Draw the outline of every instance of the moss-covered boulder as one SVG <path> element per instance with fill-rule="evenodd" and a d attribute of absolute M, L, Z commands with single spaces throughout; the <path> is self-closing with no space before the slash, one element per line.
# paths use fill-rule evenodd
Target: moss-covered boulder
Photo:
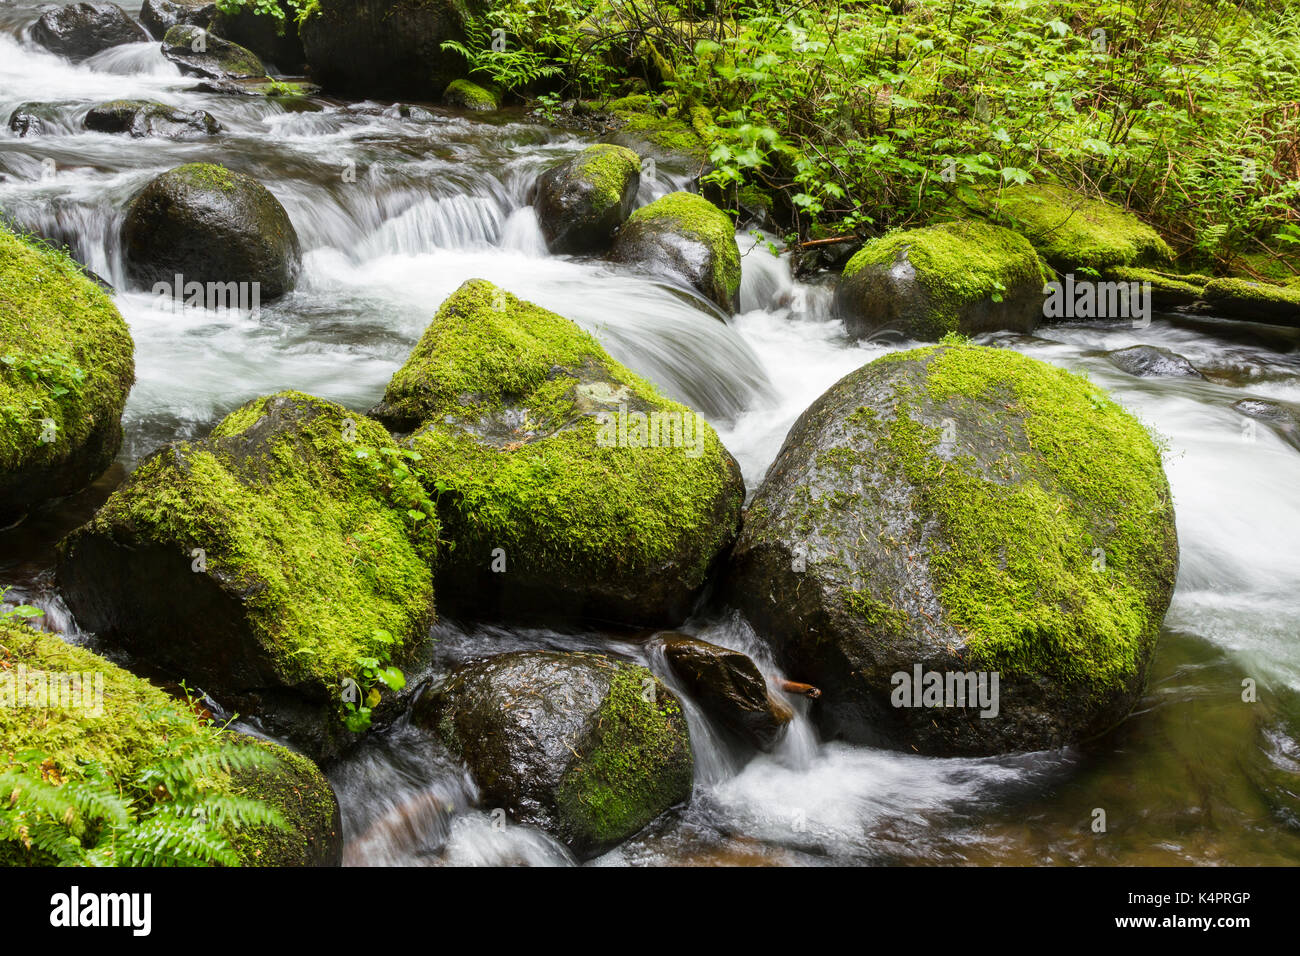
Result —
<path fill-rule="evenodd" d="M 144 0 L 141 8 L 140 21 L 155 39 L 162 40 L 170 28 L 177 25 L 192 25 L 209 30 L 217 14 L 216 4 L 210 0 Z"/>
<path fill-rule="evenodd" d="M 163 55 L 178 66 L 183 74 L 218 80 L 232 80 L 244 78 L 259 78 L 267 75 L 267 69 L 258 56 L 248 49 L 216 35 L 201 27 L 188 24 L 177 24 L 167 30 L 162 43 Z"/>
<path fill-rule="evenodd" d="M 769 692 L 766 681 L 753 660 L 743 653 L 683 634 L 669 632 L 658 637 L 657 644 L 671 668 L 688 691 L 690 697 L 716 721 L 750 744 L 762 750 L 772 750 L 784 735 L 793 715 L 791 708 Z"/>
<path fill-rule="evenodd" d="M 1174 587 L 1178 557 L 1173 507 L 1158 448 L 1143 426 L 1085 379 L 1009 350 L 950 344 L 888 355 L 840 379 L 799 418 L 748 510 L 729 576 L 730 593 L 759 631 L 773 641 L 785 667 L 822 689 L 813 711 L 826 734 L 935 754 L 987 754 L 1058 747 L 1101 733 L 1122 719 L 1142 692 L 1156 637 Z"/>
<path fill-rule="evenodd" d="M 1238 320 L 1300 328 L 1300 285 L 1285 285 L 1253 281 L 1237 278 L 1219 278 L 1211 281 L 1204 287 L 1202 298 L 1214 314 Z"/>
<path fill-rule="evenodd" d="M 1151 266 L 1169 261 L 1173 253 L 1157 232 L 1133 214 L 1107 200 L 1087 198 L 1061 185 L 1021 185 L 1006 189 L 990 206 L 991 210 L 1013 228 L 1023 233 L 1054 268 L 1063 273 L 1089 269 L 1102 273 L 1115 267 Z"/>
<path fill-rule="evenodd" d="M 117 4 L 101 2 L 81 2 L 45 11 L 31 28 L 32 39 L 46 49 L 74 60 L 81 60 L 118 45 L 148 41 L 149 34 Z"/>
<path fill-rule="evenodd" d="M 615 231 L 628 217 L 632 210 L 640 183 L 640 159 L 634 152 L 622 147 L 602 143 L 586 149 L 542 174 L 535 185 L 533 201 L 543 235 L 551 253 L 587 253 L 608 249 Z"/>
<path fill-rule="evenodd" d="M 468 65 L 460 54 L 441 48 L 446 41 L 464 41 L 466 20 L 483 14 L 489 5 L 485 0 L 320 0 L 318 11 L 301 23 L 300 30 L 310 77 L 329 91 L 364 96 L 384 96 L 435 101 L 450 83 L 466 74 Z"/>
<path fill-rule="evenodd" d="M 498 109 L 500 105 L 498 96 L 490 90 L 465 79 L 457 79 L 450 83 L 444 91 L 442 97 L 442 103 L 451 108 L 477 112 L 488 112 Z"/>
<path fill-rule="evenodd" d="M 130 280 L 146 288 L 160 282 L 174 285 L 178 273 L 188 282 L 227 284 L 256 283 L 259 301 L 269 301 L 292 289 L 301 268 L 301 249 L 297 233 L 285 210 L 273 194 L 254 178 L 216 165 L 196 163 L 181 166 L 155 177 L 131 200 L 122 229 L 123 252 Z M 252 292 L 240 299 L 252 301 Z"/>
<path fill-rule="evenodd" d="M 364 659 L 390 660 L 400 667 L 423 638 L 434 611 L 431 570 L 438 529 L 433 507 L 405 476 L 404 458 L 379 424 L 329 402 L 292 391 L 251 401 L 230 414 L 204 441 L 171 444 L 145 459 L 91 520 L 61 542 L 57 578 L 79 624 L 171 675 L 198 684 L 233 709 L 258 715 L 313 756 L 333 755 L 351 739 L 342 724 L 344 681 L 352 680 L 366 694 Z"/>
<path fill-rule="evenodd" d="M 740 258 L 733 224 L 727 215 L 701 196 L 677 191 L 635 211 L 618 231 L 610 256 L 614 261 L 633 266 L 649 274 L 666 279 L 703 297 L 730 314 L 737 309 L 741 275 Z"/>
<path fill-rule="evenodd" d="M 372 414 L 395 431 L 415 431 L 406 443 L 423 457 L 414 465 L 438 499 L 444 537 L 455 545 L 439 562 L 439 589 L 458 609 L 489 615 L 559 617 L 647 624 L 677 623 L 688 613 L 718 556 L 734 539 L 744 490 L 738 467 L 707 422 L 690 408 L 663 398 L 652 385 L 610 358 L 596 340 L 573 323 L 479 280 L 470 280 L 445 302 Z"/>
<path fill-rule="evenodd" d="M 936 340 L 951 332 L 966 334 L 998 330 L 1033 331 L 1043 316 L 1045 274 L 1038 255 L 1028 241 L 1011 230 L 979 222 L 959 221 L 898 232 L 867 242 L 847 263 L 834 291 L 833 310 L 853 339 L 888 334 L 916 340 Z"/>
<path fill-rule="evenodd" d="M 253 799 L 280 813 L 286 828 L 266 824 L 221 827 L 220 835 L 243 865 L 270 866 L 337 865 L 341 859 L 342 835 L 338 805 L 328 781 L 311 761 L 279 745 L 218 729 L 194 708 L 88 650 L 66 644 L 61 638 L 17 623 L 0 621 L 0 771 L 36 769 L 47 783 L 90 782 L 96 772 L 102 773 L 104 786 L 130 803 L 137 818 L 156 803 L 158 780 L 147 775 L 164 760 L 200 758 L 226 745 L 257 747 L 272 759 L 261 764 L 222 770 L 214 765 L 204 772 L 202 788 L 216 799 L 235 797 Z M 38 848 L 0 841 L 0 865 L 46 865 L 55 862 Z M 51 701 L 51 689 L 57 689 L 59 700 Z"/>
<path fill-rule="evenodd" d="M 591 858 L 636 834 L 664 811 L 689 799 L 694 769 L 688 729 L 680 704 L 671 691 L 643 667 L 593 653 L 513 652 L 459 667 L 441 687 L 428 692 L 416 703 L 416 719 L 436 730 L 450 749 L 466 763 L 479 788 L 484 807 L 505 809 L 515 823 L 541 827 L 565 843 L 580 858 Z"/>
<path fill-rule="evenodd" d="M 154 136 L 179 140 L 204 138 L 220 132 L 221 126 L 210 113 L 202 110 L 183 110 L 157 102 L 133 100 L 116 100 L 95 106 L 84 116 L 83 125 L 86 130 L 112 134 L 126 134 L 134 138 Z"/>
<path fill-rule="evenodd" d="M 0 528 L 15 520 L 39 502 L 79 491 L 109 467 L 121 446 L 121 416 L 134 377 L 133 344 L 127 326 L 106 293 L 65 254 L 0 228 Z"/>

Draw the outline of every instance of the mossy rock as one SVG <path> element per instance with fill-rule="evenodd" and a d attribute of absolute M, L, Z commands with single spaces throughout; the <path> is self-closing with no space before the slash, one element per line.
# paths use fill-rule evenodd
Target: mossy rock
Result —
<path fill-rule="evenodd" d="M 1022 236 L 1010 230 L 981 222 L 957 221 L 916 229 L 901 231 L 867 242 L 846 264 L 834 293 L 833 310 L 852 338 L 869 338 L 883 333 L 916 340 L 936 340 L 951 332 L 966 334 L 1004 330 L 1031 332 L 1043 317 L 1045 271 L 1033 246 Z"/>
<path fill-rule="evenodd" d="M 102 2 L 80 2 L 48 10 L 31 26 L 31 37 L 36 43 L 53 52 L 77 61 L 87 58 L 115 46 L 149 40 L 149 34 L 117 4 Z"/>
<path fill-rule="evenodd" d="M 733 223 L 725 213 L 699 195 L 676 191 L 634 211 L 618 232 L 609 257 L 614 261 L 634 266 L 647 273 L 664 278 L 703 297 L 729 314 L 738 308 L 741 273 L 740 259 Z"/>
<path fill-rule="evenodd" d="M 228 830 L 227 837 L 243 865 L 267 866 L 337 865 L 342 855 L 342 834 L 338 804 L 329 783 L 314 763 L 282 746 L 228 731 L 219 731 L 182 701 L 86 649 L 67 644 L 57 636 L 12 622 L 0 622 L 0 681 L 17 681 L 21 673 L 94 675 L 82 685 L 89 688 L 102 679 L 102 707 L 38 706 L 0 706 L 0 769 L 6 769 L 34 749 L 46 758 L 47 780 L 82 780 L 97 765 L 124 797 L 147 804 L 146 786 L 140 783 L 142 771 L 160 759 L 203 753 L 229 742 L 264 748 L 274 759 L 270 765 L 214 772 L 206 783 L 216 795 L 234 795 L 256 799 L 280 812 L 289 829 L 261 825 Z M 0 843 L 0 865 L 39 865 L 52 862 L 11 843 Z"/>
<path fill-rule="evenodd" d="M 1283 285 L 1232 278 L 1219 278 L 1207 283 L 1201 297 L 1215 314 L 1238 320 L 1300 328 L 1300 285 L 1292 284 Z"/>
<path fill-rule="evenodd" d="M 187 283 L 197 282 L 223 289 L 256 283 L 260 302 L 271 301 L 292 289 L 302 266 L 300 240 L 284 208 L 269 190 L 252 177 L 213 164 L 195 163 L 179 166 L 152 179 L 130 202 L 121 233 L 128 277 L 136 284 L 147 287 L 162 283 L 173 290 L 177 274 Z M 248 286 L 241 292 L 223 292 L 222 302 L 253 300 Z"/>
<path fill-rule="evenodd" d="M 86 115 L 83 121 L 84 128 L 91 131 L 112 134 L 126 134 L 134 138 L 154 136 L 179 140 L 202 138 L 216 134 L 222 127 L 209 112 L 201 110 L 183 110 L 157 102 L 134 100 L 117 100 L 96 105 Z"/>
<path fill-rule="evenodd" d="M 0 527 L 9 524 L 39 502 L 80 491 L 110 466 L 122 443 L 121 415 L 134 378 L 133 343 L 126 325 L 108 295 L 66 254 L 0 228 Z"/>
<path fill-rule="evenodd" d="M 933 754 L 991 754 L 1059 747 L 1100 734 L 1122 719 L 1142 693 L 1159 628 L 1173 591 L 1178 563 L 1174 511 L 1159 449 L 1144 427 L 1086 379 L 1009 350 L 950 344 L 891 354 L 847 375 L 798 419 L 747 512 L 729 576 L 729 591 L 759 631 L 773 641 L 786 669 L 823 690 L 813 712 L 826 735 Z M 998 673 L 997 716 L 981 717 L 988 707 L 894 707 L 895 674 L 913 675 L 918 667 L 924 673 Z"/>
<path fill-rule="evenodd" d="M 718 556 L 734 538 L 744 491 L 738 467 L 709 425 L 690 408 L 663 398 L 651 384 L 612 360 L 594 338 L 567 319 L 520 300 L 482 280 L 470 280 L 445 302 L 372 414 L 396 431 L 417 429 L 406 443 L 423 457 L 415 466 L 438 501 L 444 536 L 455 545 L 439 562 L 439 590 L 460 609 L 482 614 L 624 621 L 636 624 L 677 623 L 688 613 Z M 619 434 L 619 421 L 633 427 Z"/>
<path fill-rule="evenodd" d="M 143 25 L 155 39 L 162 40 L 170 28 L 177 25 L 191 25 L 210 30 L 217 13 L 216 4 L 211 0 L 144 0 L 141 7 L 140 20 Z"/>
<path fill-rule="evenodd" d="M 484 0 L 320 0 L 318 10 L 299 26 L 310 77 L 329 91 L 367 97 L 380 96 L 433 101 L 469 68 L 462 55 L 441 48 L 446 41 L 464 42 L 466 21 L 483 15 L 490 5 Z"/>
<path fill-rule="evenodd" d="M 416 720 L 436 730 L 450 749 L 466 763 L 480 790 L 483 806 L 507 810 L 515 823 L 536 826 L 553 834 L 582 859 L 594 857 L 636 834 L 663 812 L 690 798 L 694 767 L 687 723 L 677 697 L 644 667 L 598 654 L 527 651 L 501 655 L 458 667 L 441 687 L 425 694 L 415 705 Z"/>
<path fill-rule="evenodd" d="M 1204 288 L 1212 277 L 1204 275 L 1171 273 L 1152 269 L 1128 267 L 1118 267 L 1108 270 L 1107 278 L 1116 281 L 1150 285 L 1152 306 L 1157 310 L 1167 311 L 1187 306 L 1202 298 Z"/>
<path fill-rule="evenodd" d="M 377 423 L 332 403 L 295 391 L 249 401 L 222 421 L 207 440 L 170 444 L 144 460 L 90 521 L 60 542 L 58 572 L 61 589 L 81 625 L 170 675 L 196 683 L 235 710 L 256 715 L 315 757 L 333 756 L 352 739 L 342 726 L 341 686 L 347 678 L 360 679 L 360 659 L 391 656 L 400 667 L 423 639 L 434 612 L 431 570 L 438 531 L 434 518 L 414 522 L 389 473 L 371 468 L 371 461 L 398 454 L 390 437 Z"/>
<path fill-rule="evenodd" d="M 488 89 L 465 79 L 458 79 L 451 82 L 443 92 L 442 101 L 444 105 L 453 108 L 479 112 L 489 112 L 500 108 L 498 96 Z"/>
<path fill-rule="evenodd" d="M 60 104 L 31 102 L 18 104 L 8 118 L 8 128 L 20 138 L 51 133 L 60 130 L 64 125 L 63 113 L 64 109 Z"/>
<path fill-rule="evenodd" d="M 545 171 L 534 186 L 535 193 L 533 201 L 543 235 L 551 253 L 588 253 L 608 249 L 616 229 L 623 224 L 632 211 L 640 184 L 640 158 L 629 149 L 608 144 L 600 144 L 589 148 Z"/>
<path fill-rule="evenodd" d="M 1116 267 L 1154 266 L 1172 259 L 1172 251 L 1156 231 L 1133 214 L 1107 200 L 1087 198 L 1060 185 L 1028 185 L 1007 188 L 991 205 L 991 211 L 1013 228 L 1023 233 L 1054 268 L 1063 273 L 1086 269 L 1101 273 Z"/>
<path fill-rule="evenodd" d="M 695 173 L 708 162 L 709 146 L 691 122 L 668 113 L 661 104 L 646 94 L 636 94 L 611 102 L 608 108 L 620 124 L 619 129 L 605 137 L 609 142 L 629 148 L 641 156 L 649 156 L 661 161 L 679 164 Z"/>
<path fill-rule="evenodd" d="M 162 54 L 178 66 L 183 74 L 217 80 L 229 80 L 264 77 L 268 72 L 267 68 L 256 54 L 240 45 L 224 39 L 201 27 L 187 24 L 179 24 L 168 29 L 162 41 Z"/>

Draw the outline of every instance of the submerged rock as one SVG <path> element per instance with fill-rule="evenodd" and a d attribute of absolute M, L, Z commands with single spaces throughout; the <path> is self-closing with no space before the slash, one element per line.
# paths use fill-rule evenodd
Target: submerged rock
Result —
<path fill-rule="evenodd" d="M 227 731 L 220 733 L 185 703 L 88 650 L 65 643 L 60 637 L 0 620 L 0 673 L 19 674 L 19 665 L 47 680 L 57 675 L 78 676 L 90 707 L 0 707 L 0 753 L 11 756 L 29 751 L 36 742 L 47 761 L 46 782 L 85 781 L 94 765 L 102 771 L 106 786 L 138 804 L 153 802 L 152 783 L 141 779 L 144 771 L 162 758 L 197 757 L 229 744 L 259 748 L 271 761 L 226 771 L 212 765 L 203 782 L 215 797 L 251 798 L 280 813 L 288 828 L 257 825 L 223 827 L 221 835 L 242 865 L 271 866 L 309 866 L 338 865 L 342 852 L 342 829 L 337 801 L 327 780 L 311 761 L 279 745 Z M 56 861 L 36 847 L 25 851 L 15 842 L 0 843 L 0 865 L 50 865 Z"/>
<path fill-rule="evenodd" d="M 665 657 L 694 700 L 717 721 L 761 750 L 770 750 L 779 742 L 794 714 L 790 707 L 769 693 L 765 679 L 752 659 L 742 653 L 682 634 L 670 633 L 660 637 Z"/>
<path fill-rule="evenodd" d="M 112 464 L 122 442 L 121 415 L 134 378 L 133 343 L 126 325 L 108 295 L 65 254 L 0 228 L 0 528 L 45 500 L 72 494 L 88 485 Z"/>
<path fill-rule="evenodd" d="M 366 96 L 386 96 L 435 100 L 449 84 L 468 71 L 464 57 L 441 48 L 444 41 L 465 41 L 465 22 L 470 18 L 482 15 L 489 5 L 483 0 L 320 0 L 318 11 L 301 24 L 301 37 L 311 78 L 330 91 Z"/>
<path fill-rule="evenodd" d="M 260 302 L 273 299 L 292 289 L 301 267 L 301 252 L 298 236 L 282 205 L 263 185 L 247 175 L 209 164 L 187 164 L 157 176 L 131 201 L 123 227 L 123 251 L 129 277 L 134 282 L 147 287 L 159 282 L 172 283 L 176 275 L 202 283 L 256 283 Z"/>
<path fill-rule="evenodd" d="M 992 206 L 992 210 L 1025 236 L 1054 268 L 1063 273 L 1087 268 L 1102 273 L 1115 267 L 1156 265 L 1170 260 L 1173 253 L 1157 232 L 1133 214 L 1107 200 L 1087 198 L 1059 185 L 1026 185 L 1005 188 Z"/>
<path fill-rule="evenodd" d="M 1205 286 L 1202 297 L 1213 313 L 1232 319 L 1300 328 L 1300 284 L 1280 285 L 1234 278 L 1219 278 L 1210 282 Z"/>
<path fill-rule="evenodd" d="M 141 9 L 140 20 L 156 40 L 162 40 L 170 28 L 177 25 L 190 25 L 209 29 L 217 14 L 216 4 L 210 0 L 144 0 Z"/>
<path fill-rule="evenodd" d="M 94 106 L 84 118 L 83 125 L 88 130 L 110 134 L 125 133 L 134 138 L 157 136 L 172 139 L 190 139 L 210 136 L 220 131 L 220 125 L 210 113 L 202 110 L 183 110 L 156 102 L 132 100 L 118 100 Z"/>
<path fill-rule="evenodd" d="M 430 566 L 437 537 L 437 518 L 424 513 L 418 523 L 410 515 L 424 505 L 396 475 L 402 456 L 380 425 L 327 401 L 291 391 L 251 401 L 231 414 L 204 441 L 172 443 L 144 460 L 95 516 L 60 543 L 57 578 L 79 624 L 164 672 L 199 684 L 233 710 L 258 715 L 313 755 L 333 755 L 350 740 L 342 725 L 344 681 L 353 679 L 366 694 L 360 660 L 391 656 L 398 667 L 423 638 L 434 611 Z"/>
<path fill-rule="evenodd" d="M 689 799 L 693 780 L 693 760 L 687 724 L 676 696 L 644 667 L 594 654 L 535 651 L 504 654 L 457 668 L 441 688 L 426 693 L 415 705 L 416 720 L 435 729 L 450 749 L 466 762 L 487 806 L 505 809 L 516 823 L 540 827 L 560 839 L 581 859 L 591 858 L 631 837 L 666 810 Z"/>
<path fill-rule="evenodd" d="M 738 308 L 741 273 L 739 252 L 732 223 L 726 214 L 701 196 L 677 191 L 633 212 L 618 232 L 610 256 L 614 261 L 634 266 L 652 275 L 663 277 L 699 294 L 729 314 Z"/>
<path fill-rule="evenodd" d="M 1232 406 L 1239 414 L 1268 424 L 1286 441 L 1294 447 L 1300 449 L 1300 412 L 1290 405 L 1261 399 L 1245 399 L 1235 402 Z"/>
<path fill-rule="evenodd" d="M 1106 353 L 1107 359 L 1118 368 L 1130 374 L 1141 377 L 1158 377 L 1162 376 L 1204 378 L 1203 374 L 1196 369 L 1186 358 L 1165 348 L 1141 344 Z"/>
<path fill-rule="evenodd" d="M 406 443 L 423 457 L 413 465 L 438 501 L 444 537 L 455 545 L 438 563 L 439 590 L 462 611 L 500 616 L 562 618 L 653 625 L 677 623 L 687 615 L 718 557 L 734 538 L 744 489 L 737 464 L 702 417 L 685 406 L 665 399 L 649 383 L 610 358 L 596 340 L 569 320 L 521 300 L 481 280 L 470 280 L 445 302 L 372 414 L 394 431 L 415 431 Z"/>
<path fill-rule="evenodd" d="M 1087 380 L 1009 350 L 945 344 L 886 356 L 840 379 L 798 419 L 747 512 L 727 582 L 734 601 L 775 647 L 785 669 L 822 688 L 813 713 L 826 735 L 935 754 L 988 754 L 1058 747 L 1099 734 L 1123 718 L 1142 692 L 1155 640 L 1174 587 L 1178 558 L 1173 507 L 1158 448 L 1142 426 Z"/>
<path fill-rule="evenodd" d="M 894 233 L 867 243 L 846 264 L 834 293 L 833 310 L 852 338 L 867 338 L 880 333 L 894 333 L 908 339 L 935 340 L 952 331 L 964 334 L 1006 330 L 1027 333 L 1036 328 L 1043 315 L 1045 273 L 1036 252 L 1027 240 L 1010 230 L 983 223 L 960 221 Z"/>
<path fill-rule="evenodd" d="M 32 27 L 31 34 L 34 41 L 49 50 L 75 60 L 85 59 L 114 46 L 150 40 L 149 34 L 118 5 L 104 2 L 81 2 L 45 11 Z"/>
<path fill-rule="evenodd" d="M 574 253 L 595 252 L 608 248 L 616 229 L 625 222 L 632 210 L 640 183 L 640 158 L 626 148 L 606 144 L 589 147 L 573 157 L 547 170 L 537 180 L 533 201 L 543 235 L 551 253 Z"/>
<path fill-rule="evenodd" d="M 162 43 L 163 55 L 178 66 L 183 74 L 218 80 L 231 80 L 266 77 L 267 68 L 252 51 L 222 38 L 200 27 L 186 24 L 179 24 L 168 29 Z"/>
<path fill-rule="evenodd" d="M 487 112 L 499 109 L 498 97 L 491 91 L 468 80 L 458 78 L 448 85 L 442 96 L 442 104 L 454 108 L 475 111 Z"/>

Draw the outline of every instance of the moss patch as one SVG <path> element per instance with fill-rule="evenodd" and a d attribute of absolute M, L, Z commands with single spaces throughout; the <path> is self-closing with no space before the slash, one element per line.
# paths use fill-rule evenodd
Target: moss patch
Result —
<path fill-rule="evenodd" d="M 597 144 L 586 149 L 575 158 L 574 176 L 591 184 L 600 209 L 621 205 L 625 185 L 635 175 L 639 176 L 640 158 L 630 149 L 610 144 Z"/>
<path fill-rule="evenodd" d="M 666 153 L 680 155 L 691 161 L 702 164 L 708 160 L 707 144 L 690 122 L 668 114 L 661 104 L 646 94 L 636 94 L 609 103 L 609 110 L 622 121 L 621 133 L 643 140 Z"/>
<path fill-rule="evenodd" d="M 466 79 L 456 79 L 449 84 L 443 94 L 443 102 L 449 106 L 478 111 L 490 111 L 498 109 L 499 105 L 497 96 L 487 89 Z"/>
<path fill-rule="evenodd" d="M 669 231 L 700 241 L 710 249 L 720 285 L 733 297 L 739 290 L 741 279 L 741 267 L 734 226 L 727 214 L 699 195 L 683 192 L 674 192 L 634 211 L 627 221 L 627 229 L 642 224 L 662 225 Z"/>

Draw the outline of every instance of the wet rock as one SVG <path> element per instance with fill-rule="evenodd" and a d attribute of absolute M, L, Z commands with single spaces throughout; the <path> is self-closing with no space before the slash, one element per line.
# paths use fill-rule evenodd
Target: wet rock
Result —
<path fill-rule="evenodd" d="M 485 88 L 468 80 L 458 79 L 448 85 L 442 96 L 442 103 L 451 108 L 482 112 L 494 111 L 500 107 L 497 95 Z"/>
<path fill-rule="evenodd" d="M 1191 377 L 1201 379 L 1205 377 L 1186 358 L 1165 348 L 1147 345 L 1136 345 L 1107 353 L 1106 358 L 1118 368 L 1130 374 L 1140 377 Z"/>
<path fill-rule="evenodd" d="M 604 144 L 591 147 L 542 173 L 535 185 L 533 201 L 543 235 L 551 252 L 557 254 L 594 252 L 608 248 L 616 229 L 623 224 L 632 210 L 640 183 L 640 161 L 636 154 L 622 147 Z"/>
<path fill-rule="evenodd" d="M 98 105 L 89 111 L 83 121 L 84 127 L 91 131 L 114 134 L 124 133 L 134 138 L 153 136 L 179 140 L 203 138 L 220 132 L 220 125 L 210 113 L 202 110 L 183 110 L 160 103 L 145 101 L 119 100 Z"/>
<path fill-rule="evenodd" d="M 687 723 L 675 695 L 643 667 L 592 653 L 512 652 L 455 669 L 442 687 L 427 693 L 416 702 L 416 720 L 435 729 L 450 749 L 464 760 L 480 789 L 485 806 L 505 809 L 516 823 L 540 827 L 560 839 L 581 859 L 591 858 L 631 837 L 666 810 L 689 799 L 694 774 Z"/>
<path fill-rule="evenodd" d="M 59 108 L 53 104 L 35 103 L 22 103 L 9 116 L 8 125 L 9 129 L 20 137 L 47 134 L 61 128 L 58 120 Z"/>
<path fill-rule="evenodd" d="M 785 670 L 821 688 L 812 713 L 826 735 L 932 754 L 988 754 L 1058 747 L 1102 733 L 1123 718 L 1139 697 L 1177 572 L 1178 554 L 1172 502 L 1158 449 L 1142 426 L 1085 379 L 1009 350 L 953 344 L 888 355 L 842 378 L 799 418 L 748 509 L 725 584 L 732 599 L 773 646 Z"/>
<path fill-rule="evenodd" d="M 466 19 L 482 15 L 488 6 L 485 0 L 321 0 L 318 12 L 301 24 L 301 35 L 310 77 L 328 90 L 362 96 L 378 96 L 436 100 L 449 84 L 466 73 L 468 66 L 461 55 L 442 49 L 445 41 L 464 41 Z"/>
<path fill-rule="evenodd" d="M 936 340 L 951 332 L 966 334 L 1007 330 L 1030 333 L 1043 318 L 1045 274 L 1035 250 L 1022 236 L 1003 228 L 982 223 L 961 221 L 899 232 L 867 243 L 849 260 L 837 284 L 833 300 L 833 313 L 843 321 L 850 336 L 856 339 L 886 334 L 917 340 Z"/>
<path fill-rule="evenodd" d="M 518 299 L 485 281 L 471 279 L 445 302 L 371 414 L 396 432 L 414 432 L 405 443 L 421 457 L 412 466 L 438 500 L 444 538 L 455 546 L 438 558 L 439 591 L 459 612 L 483 616 L 619 622 L 660 627 L 679 623 L 690 611 L 716 561 L 734 538 L 744 491 L 738 467 L 711 427 L 691 409 L 663 398 L 653 387 L 610 358 L 596 340 L 565 318 Z"/>
<path fill-rule="evenodd" d="M 218 80 L 235 80 L 247 78 L 261 78 L 267 75 L 267 68 L 252 51 L 219 37 L 200 27 L 181 24 L 169 28 L 163 39 L 162 50 L 164 56 L 177 65 L 183 74 Z"/>
<path fill-rule="evenodd" d="M 1121 267 L 1109 270 L 1107 279 L 1150 286 L 1152 307 L 1160 312 L 1183 308 L 1201 299 L 1205 285 L 1212 279 L 1207 275 L 1167 273 L 1152 269 Z"/>
<path fill-rule="evenodd" d="M 354 739 L 344 725 L 346 681 L 354 680 L 358 705 L 374 690 L 381 703 L 396 701 L 378 682 L 370 685 L 358 661 L 373 657 L 402 667 L 423 639 L 434 610 L 429 562 L 436 548 L 437 521 L 430 515 L 417 528 L 408 514 L 421 504 L 398 487 L 377 462 L 399 454 L 389 435 L 374 421 L 303 393 L 286 392 L 249 402 L 225 418 L 206 440 L 170 444 L 143 460 L 91 520 L 59 543 L 59 585 L 78 623 L 166 675 L 202 686 L 227 708 L 260 717 L 266 726 L 316 758 L 335 756 Z"/>
<path fill-rule="evenodd" d="M 726 214 L 698 195 L 677 191 L 635 211 L 618 231 L 610 256 L 613 261 L 633 266 L 649 274 L 665 278 L 702 296 L 729 314 L 737 309 L 741 274 L 739 254 L 734 228 Z"/>
<path fill-rule="evenodd" d="M 692 698 L 717 721 L 761 750 L 770 750 L 779 742 L 794 714 L 788 705 L 769 694 L 765 680 L 752 659 L 742 653 L 682 634 L 670 633 L 661 637 L 663 652 L 673 670 L 686 686 Z"/>
<path fill-rule="evenodd" d="M 1232 408 L 1242 415 L 1269 424 L 1285 441 L 1300 450 L 1300 412 L 1292 406 L 1272 401 L 1256 399 L 1243 399 L 1233 404 Z"/>
<path fill-rule="evenodd" d="M 156 40 L 162 40 L 170 28 L 177 25 L 190 25 L 209 30 L 217 13 L 216 4 L 207 0 L 144 0 L 141 9 L 140 20 Z"/>
<path fill-rule="evenodd" d="M 149 287 L 158 282 L 172 282 L 178 273 L 188 282 L 256 284 L 260 302 L 267 302 L 291 290 L 300 269 L 301 252 L 298 237 L 283 207 L 266 188 L 249 176 L 209 164 L 187 164 L 156 177 L 130 202 L 123 228 L 123 249 L 129 277 L 138 285 Z"/>
<path fill-rule="evenodd" d="M 118 45 L 150 40 L 148 33 L 119 6 L 113 3 L 81 2 L 46 11 L 31 28 L 32 39 L 46 49 L 74 60 L 81 60 Z"/>

